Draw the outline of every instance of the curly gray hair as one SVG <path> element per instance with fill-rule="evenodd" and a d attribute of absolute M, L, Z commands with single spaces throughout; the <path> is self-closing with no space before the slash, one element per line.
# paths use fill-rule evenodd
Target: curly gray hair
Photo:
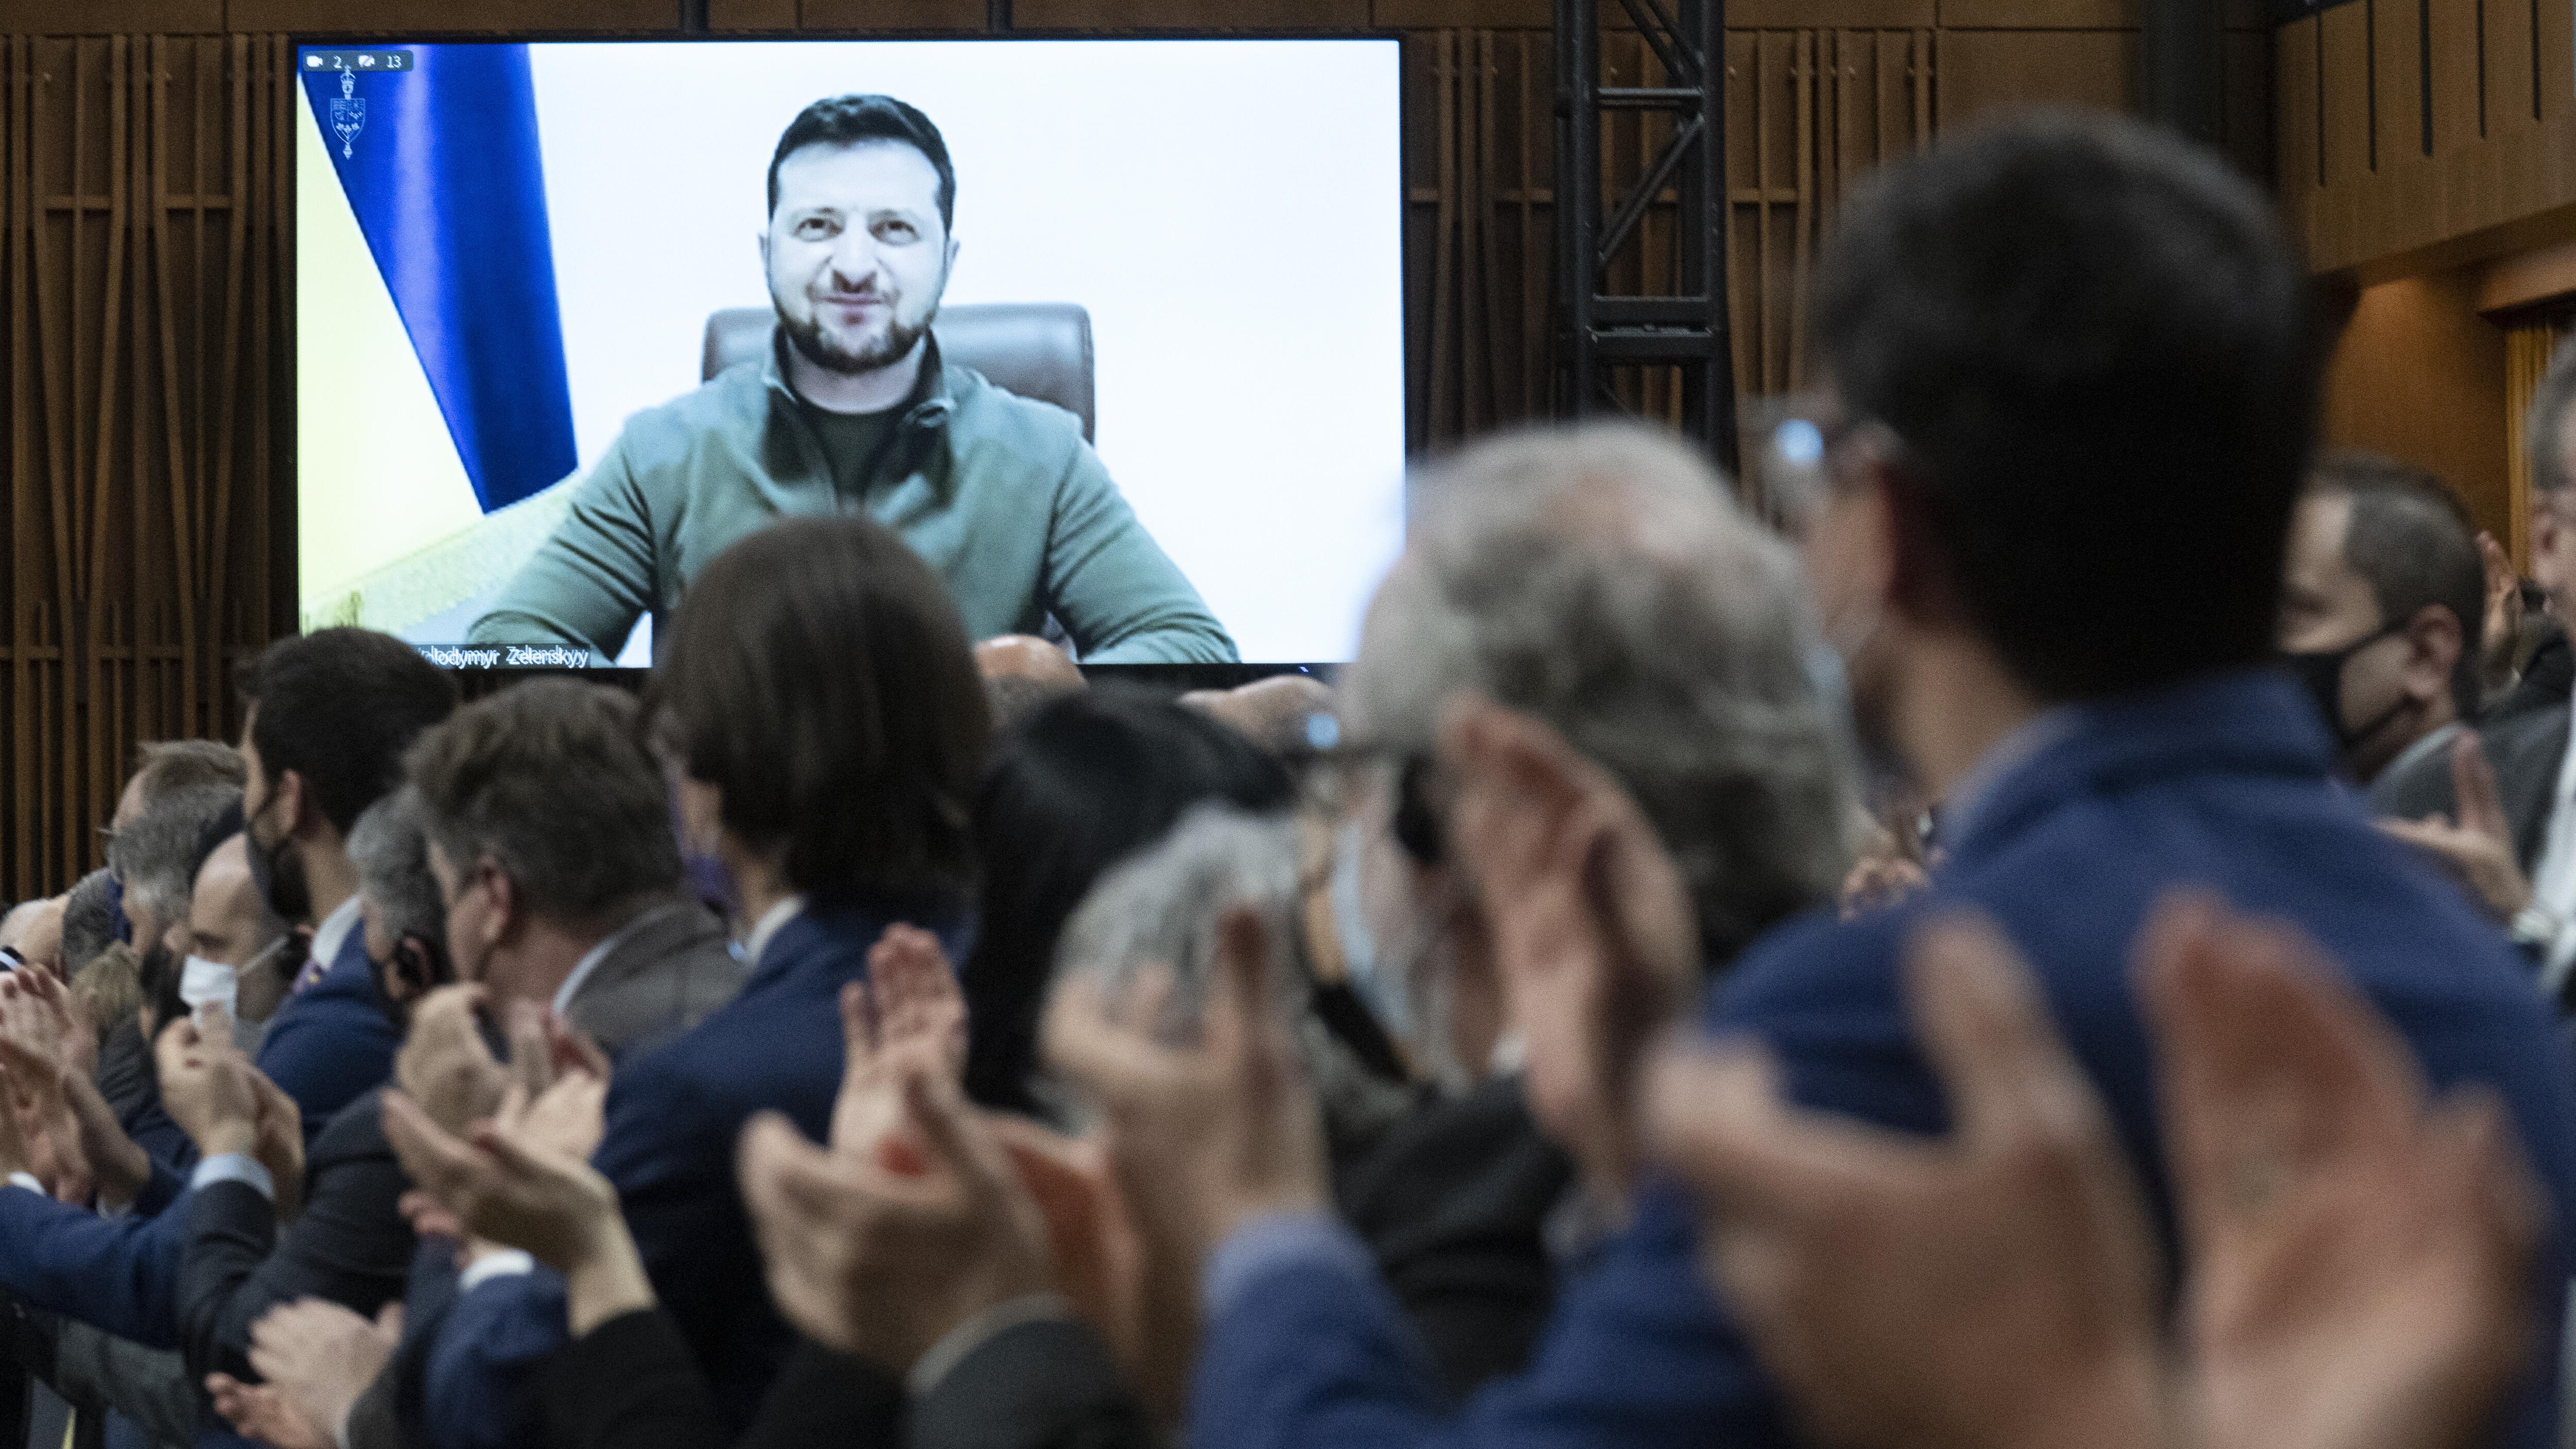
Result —
<path fill-rule="evenodd" d="M 1709 968 L 1721 968 L 1771 924 L 1832 898 L 1848 865 L 1846 827 L 1856 794 L 1846 738 L 1810 666 L 1819 642 L 1794 552 L 1738 506 L 1718 472 L 1672 437 L 1634 425 L 1608 424 L 1513 433 L 1470 448 L 1416 484 L 1407 551 L 1373 602 L 1358 659 L 1343 678 L 1346 723 L 1355 737 L 1398 751 L 1428 751 L 1442 701 L 1467 690 L 1541 718 L 1634 795 L 1686 876 Z"/>

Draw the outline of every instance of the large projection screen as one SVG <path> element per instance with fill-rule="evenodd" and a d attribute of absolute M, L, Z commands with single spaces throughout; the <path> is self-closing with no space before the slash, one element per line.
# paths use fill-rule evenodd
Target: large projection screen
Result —
<path fill-rule="evenodd" d="M 975 304 L 1073 304 L 1089 318 L 1097 464 L 1245 663 L 1348 659 L 1368 592 L 1402 545 L 1405 442 L 1398 46 L 1393 40 L 991 40 L 301 46 L 296 231 L 298 553 L 303 627 L 354 623 L 396 632 L 453 665 L 650 663 L 653 621 L 704 557 L 709 537 L 671 532 L 675 510 L 713 519 L 742 482 L 703 467 L 671 482 L 672 429 L 627 426 L 700 390 L 711 315 L 773 306 L 767 174 L 783 130 L 812 101 L 868 92 L 905 100 L 936 124 L 954 165 L 954 255 L 939 296 L 952 326 Z M 633 490 L 653 579 L 635 623 L 588 651 L 493 658 L 496 602 L 583 518 L 584 483 L 608 467 L 659 470 Z M 990 532 L 943 562 L 952 593 L 1013 587 Z M 972 633 L 995 633 L 1010 608 L 960 597 Z M 1069 525 L 1022 508 L 1032 537 Z M 963 469 L 953 485 L 970 509 L 978 477 Z"/>

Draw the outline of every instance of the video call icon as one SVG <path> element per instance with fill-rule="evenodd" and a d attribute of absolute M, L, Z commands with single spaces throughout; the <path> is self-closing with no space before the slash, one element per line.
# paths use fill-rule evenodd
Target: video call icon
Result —
<path fill-rule="evenodd" d="M 303 53 L 303 68 L 319 72 L 344 71 L 401 72 L 414 68 L 413 55 L 408 50 L 390 49 L 348 51 L 328 51 L 310 50 Z"/>

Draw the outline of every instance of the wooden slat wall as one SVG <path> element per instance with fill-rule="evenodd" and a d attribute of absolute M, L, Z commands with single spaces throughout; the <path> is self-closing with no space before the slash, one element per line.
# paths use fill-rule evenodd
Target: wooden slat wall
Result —
<path fill-rule="evenodd" d="M 0 779 L 0 893 L 15 898 L 52 888 L 100 862 L 94 828 L 110 815 L 122 770 L 138 739 L 223 734 L 231 724 L 227 660 L 292 626 L 287 467 L 288 59 L 282 39 L 250 36 L 0 38 L 0 424 L 11 489 L 0 545 L 8 619 L 0 629 L 0 706 L 9 768 Z"/>
<path fill-rule="evenodd" d="M 0 645 L 0 901 L 58 889 L 100 860 L 96 839 L 136 740 L 232 732 L 229 660 L 292 628 L 290 50 L 282 31 L 676 34 L 678 0 L 0 0 L 0 451 L 8 471 Z M 1981 110 L 2036 99 L 2126 105 L 2136 20 L 2132 0 L 1732 0 L 1729 44 L 1729 279 L 1740 390 L 1783 393 L 1812 381 L 1802 315 L 1805 280 L 1843 191 L 1869 168 Z M 1402 32 L 1407 70 L 1407 330 L 1415 447 L 1434 447 L 1550 411 L 1551 75 L 1547 0 L 1015 0 L 1023 27 Z M 953 32 L 982 25 L 985 0 L 704 0 L 713 30 Z M 2249 4 L 2232 18 L 2229 116 L 2267 115 L 2273 69 Z M 1678 256 L 1668 196 L 1612 274 L 1624 286 L 1670 277 Z M 1640 174 L 1665 122 L 1629 116 L 1605 129 L 1605 172 L 1619 186 Z M 1603 47 L 1618 75 L 1659 81 L 1635 34 L 1613 28 Z M 1640 377 L 1627 400 L 1648 413 L 1677 411 L 1673 379 Z"/>
<path fill-rule="evenodd" d="M 2277 180 L 2286 209 L 2317 271 L 2357 270 L 2366 280 L 2474 259 L 2525 244 L 2520 228 L 2547 226 L 2553 209 L 2576 205 L 2576 0 L 2354 0 L 2280 28 L 2274 51 L 2279 96 Z"/>

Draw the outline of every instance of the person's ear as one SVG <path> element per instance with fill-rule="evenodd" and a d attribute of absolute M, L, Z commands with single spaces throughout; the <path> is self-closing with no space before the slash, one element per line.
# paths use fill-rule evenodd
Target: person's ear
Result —
<path fill-rule="evenodd" d="M 2402 688 L 2411 699 L 2428 701 L 2448 696 L 2453 673 L 2464 649 L 2464 629 L 2449 607 L 2427 604 L 2409 621 L 2405 634 L 2409 648 L 2401 679 Z"/>
<path fill-rule="evenodd" d="M 952 270 L 960 252 L 960 242 L 952 235 L 946 243 L 943 274 Z"/>
<path fill-rule="evenodd" d="M 272 786 L 282 832 L 281 839 L 298 834 L 305 826 L 305 813 L 310 803 L 305 779 L 298 770 L 288 769 L 277 772 L 273 777 Z"/>
<path fill-rule="evenodd" d="M 476 870 L 489 903 L 489 910 L 485 917 L 483 933 L 487 947 L 501 944 L 519 936 L 526 923 L 514 881 L 495 861 L 487 856 L 478 862 Z"/>
<path fill-rule="evenodd" d="M 765 276 L 769 270 L 772 248 L 769 228 L 765 225 L 757 236 L 757 247 Z"/>

